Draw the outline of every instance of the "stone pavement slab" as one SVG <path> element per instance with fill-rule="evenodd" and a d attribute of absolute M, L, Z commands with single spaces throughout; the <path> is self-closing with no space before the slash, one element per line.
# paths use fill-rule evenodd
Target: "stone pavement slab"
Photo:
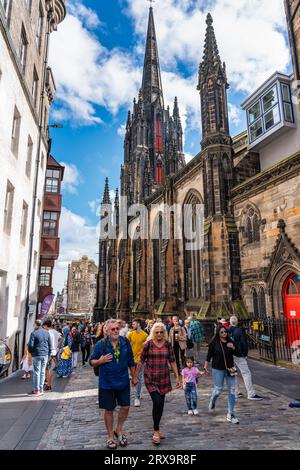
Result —
<path fill-rule="evenodd" d="M 175 390 L 166 397 L 166 404 L 161 426 L 167 437 L 160 446 L 159 450 L 227 450 L 238 449 L 281 450 L 300 449 L 300 441 L 299 410 L 288 408 L 288 398 L 260 386 L 256 386 L 257 393 L 265 397 L 264 401 L 256 402 L 243 398 L 236 401 L 236 414 L 240 420 L 239 426 L 226 422 L 227 396 L 225 387 L 217 403 L 216 414 L 212 416 L 208 411 L 209 399 L 213 386 L 211 377 L 199 379 L 198 402 L 199 416 L 188 416 L 183 390 Z M 94 375 L 92 368 L 78 368 L 68 384 L 47 430 L 43 436 L 38 448 L 48 450 L 83 449 L 101 450 L 106 448 L 106 433 L 103 421 L 98 408 L 98 396 L 97 379 Z M 143 395 L 140 408 L 131 407 L 129 417 L 123 429 L 129 441 L 128 450 L 152 450 L 152 403 L 146 390 L 143 386 Z"/>
<path fill-rule="evenodd" d="M 32 388 L 32 380 L 21 380 L 22 370 L 18 372 L 0 382 L 0 450 L 29 450 L 36 449 L 43 435 L 48 428 L 57 405 L 60 401 L 64 389 L 67 383 L 68 379 L 60 380 L 56 379 L 54 373 L 53 382 L 53 388 L 55 391 L 50 394 L 46 394 L 42 397 L 36 397 L 28 395 Z"/>

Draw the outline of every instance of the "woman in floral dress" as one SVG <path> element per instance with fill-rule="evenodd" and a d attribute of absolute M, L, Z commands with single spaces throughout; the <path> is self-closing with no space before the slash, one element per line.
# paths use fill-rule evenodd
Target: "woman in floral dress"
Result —
<path fill-rule="evenodd" d="M 68 332 L 65 337 L 63 341 L 61 343 L 59 351 L 59 359 L 57 371 L 57 376 L 60 377 L 66 378 L 67 377 L 71 374 L 72 370 L 72 356 L 68 359 L 62 359 L 62 351 L 64 347 L 68 346 L 71 351 L 72 343 L 72 336 L 70 332 Z"/>
<path fill-rule="evenodd" d="M 149 336 L 144 345 L 139 362 L 136 368 L 134 380 L 134 384 L 137 384 L 140 370 L 143 364 L 145 364 L 144 375 L 144 382 L 152 400 L 153 404 L 153 409 L 152 413 L 154 425 L 154 431 L 152 440 L 154 444 L 159 445 L 161 440 L 165 437 L 160 431 L 160 423 L 164 409 L 165 395 L 172 390 L 169 366 L 170 363 L 176 378 L 176 387 L 180 388 L 181 386 L 177 367 L 174 352 L 172 347 L 168 340 L 166 328 L 163 323 L 155 323 L 152 328 Z"/>

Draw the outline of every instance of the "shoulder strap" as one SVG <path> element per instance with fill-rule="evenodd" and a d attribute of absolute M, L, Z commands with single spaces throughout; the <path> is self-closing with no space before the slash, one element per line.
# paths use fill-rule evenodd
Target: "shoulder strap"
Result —
<path fill-rule="evenodd" d="M 227 365 L 225 354 L 222 343 L 220 340 L 220 345 L 223 353 L 224 361 L 226 369 L 228 368 Z"/>

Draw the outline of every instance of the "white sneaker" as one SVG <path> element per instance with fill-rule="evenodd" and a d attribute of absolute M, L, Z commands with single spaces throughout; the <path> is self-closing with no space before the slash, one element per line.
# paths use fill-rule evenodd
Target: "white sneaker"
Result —
<path fill-rule="evenodd" d="M 239 420 L 233 415 L 227 414 L 227 418 L 226 418 L 228 422 L 231 422 L 233 424 L 239 424 Z"/>
<path fill-rule="evenodd" d="M 197 409 L 194 409 L 193 412 L 194 415 L 199 415 L 199 413 Z"/>
<path fill-rule="evenodd" d="M 193 415 L 193 411 L 192 410 L 188 410 L 188 415 Z"/>
<path fill-rule="evenodd" d="M 263 397 L 260 396 L 256 394 L 253 396 L 248 398 L 249 400 L 258 401 L 263 400 Z"/>
<path fill-rule="evenodd" d="M 135 407 L 140 407 L 140 400 L 139 399 L 135 399 L 134 404 Z"/>

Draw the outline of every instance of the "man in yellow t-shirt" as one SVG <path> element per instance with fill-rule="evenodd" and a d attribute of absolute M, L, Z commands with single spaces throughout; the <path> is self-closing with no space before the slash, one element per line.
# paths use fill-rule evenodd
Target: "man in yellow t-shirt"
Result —
<path fill-rule="evenodd" d="M 132 331 L 129 332 L 127 336 L 129 341 L 130 341 L 134 356 L 134 360 L 136 364 L 139 362 L 140 356 L 143 349 L 144 342 L 145 342 L 148 336 L 146 332 L 141 329 L 141 324 L 140 320 L 136 319 L 132 323 Z M 142 367 L 139 374 L 139 381 L 136 387 L 136 396 L 134 406 L 138 407 L 140 406 L 141 392 L 143 379 L 143 375 L 144 367 Z"/>

